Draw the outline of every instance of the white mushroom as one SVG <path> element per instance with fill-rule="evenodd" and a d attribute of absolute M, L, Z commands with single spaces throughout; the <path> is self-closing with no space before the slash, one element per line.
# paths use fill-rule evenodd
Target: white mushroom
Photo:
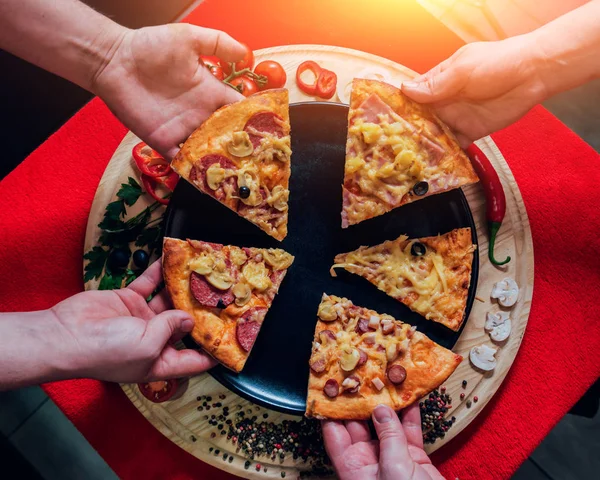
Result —
<path fill-rule="evenodd" d="M 486 345 L 479 345 L 481 346 L 476 346 L 471 349 L 469 357 L 472 364 L 476 367 L 480 369 L 485 371 L 489 371 L 493 370 L 496 366 L 496 361 L 494 356 L 497 351 L 497 349 L 490 347 Z"/>
<path fill-rule="evenodd" d="M 519 293 L 519 288 L 517 284 L 514 279 L 508 277 L 494 284 L 491 294 L 491 298 L 497 299 L 499 304 L 504 307 L 512 307 L 517 301 Z"/>
<path fill-rule="evenodd" d="M 497 342 L 501 342 L 507 339 L 511 332 L 511 321 L 508 312 L 500 312 L 493 314 L 488 312 L 486 317 L 485 330 L 489 332 L 492 340 Z"/>

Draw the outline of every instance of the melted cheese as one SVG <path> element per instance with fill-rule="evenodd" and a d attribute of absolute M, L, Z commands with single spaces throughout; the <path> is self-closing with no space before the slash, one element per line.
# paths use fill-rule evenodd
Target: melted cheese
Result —
<path fill-rule="evenodd" d="M 427 248 L 425 255 L 419 257 L 411 255 L 411 248 L 416 240 L 408 241 L 406 236 L 401 236 L 398 240 L 385 242 L 377 246 L 352 252 L 346 255 L 345 262 L 334 265 L 332 268 L 345 268 L 351 271 L 363 270 L 368 273 L 369 280 L 391 296 L 400 299 L 411 298 L 410 307 L 430 319 L 444 318 L 443 310 L 447 312 L 448 303 L 453 301 L 451 296 L 445 295 L 448 291 L 448 280 L 442 256 L 431 248 Z M 457 307 L 459 307 L 460 299 L 456 299 Z"/>

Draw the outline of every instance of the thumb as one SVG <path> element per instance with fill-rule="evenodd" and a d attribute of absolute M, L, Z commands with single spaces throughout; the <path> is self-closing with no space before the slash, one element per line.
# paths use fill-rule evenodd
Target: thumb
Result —
<path fill-rule="evenodd" d="M 146 328 L 145 337 L 152 346 L 163 347 L 169 340 L 172 336 L 183 336 L 183 334 L 188 333 L 194 328 L 194 322 L 188 313 L 178 310 L 167 310 L 150 319 Z"/>
<path fill-rule="evenodd" d="M 397 414 L 389 406 L 379 404 L 375 409 L 372 416 L 374 425 L 380 442 L 380 453 L 379 457 L 381 472 L 390 474 L 386 478 L 393 478 L 392 473 L 398 466 L 411 461 L 406 438 L 404 431 Z"/>
<path fill-rule="evenodd" d="M 227 62 L 234 62 L 242 59 L 246 53 L 247 47 L 235 40 L 227 34 L 219 30 L 193 26 L 191 31 L 199 54 L 204 55 L 214 55 Z"/>
<path fill-rule="evenodd" d="M 401 86 L 402 92 L 415 101 L 422 103 L 431 103 L 449 99 L 460 91 L 464 83 L 463 75 L 454 68 L 449 68 L 448 62 L 443 62 L 425 74 L 410 81 L 403 82 Z"/>

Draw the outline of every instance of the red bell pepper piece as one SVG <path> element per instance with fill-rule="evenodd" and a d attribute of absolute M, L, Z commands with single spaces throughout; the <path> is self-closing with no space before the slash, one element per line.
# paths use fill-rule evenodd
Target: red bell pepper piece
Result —
<path fill-rule="evenodd" d="M 151 177 L 161 177 L 167 175 L 171 172 L 171 168 L 169 162 L 162 157 L 158 152 L 151 148 L 145 143 L 145 142 L 141 142 L 134 146 L 132 151 L 132 155 L 139 170 L 144 174 Z"/>
<path fill-rule="evenodd" d="M 296 74 L 296 81 L 299 88 L 304 92 L 309 95 L 317 95 L 317 86 L 318 80 L 322 70 L 320 66 L 316 62 L 308 60 L 304 62 L 299 65 Z M 311 71 L 315 75 L 315 79 L 313 84 L 308 84 L 301 79 L 301 74 L 306 71 Z"/>

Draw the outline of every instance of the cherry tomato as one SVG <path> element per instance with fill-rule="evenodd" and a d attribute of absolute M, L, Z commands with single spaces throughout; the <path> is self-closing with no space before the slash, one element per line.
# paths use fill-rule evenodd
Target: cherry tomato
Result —
<path fill-rule="evenodd" d="M 235 70 L 239 71 L 245 68 L 252 69 L 254 65 L 254 56 L 253 51 L 245 45 L 246 49 L 246 53 L 243 59 L 235 63 Z M 225 76 L 230 75 L 232 71 L 231 66 L 232 64 L 227 62 L 223 62 L 222 66 Z"/>
<path fill-rule="evenodd" d="M 316 94 L 320 97 L 324 99 L 328 99 L 332 98 L 336 90 L 337 82 L 337 75 L 333 72 L 329 70 L 323 69 L 322 70 L 316 82 Z"/>
<path fill-rule="evenodd" d="M 164 381 L 160 381 L 145 383 L 138 383 L 138 387 L 141 393 L 149 400 L 155 403 L 161 403 L 171 399 L 176 392 L 178 385 L 178 381 L 175 379 L 171 379 Z"/>
<path fill-rule="evenodd" d="M 257 84 L 252 79 L 247 77 L 244 75 L 234 79 L 230 82 L 234 87 L 241 86 L 241 93 L 247 97 L 259 91 Z"/>
<path fill-rule="evenodd" d="M 215 56 L 209 56 L 201 55 L 200 58 L 204 64 L 217 79 L 222 80 L 224 79 L 224 73 L 223 68 L 221 62 L 219 58 Z"/>
<path fill-rule="evenodd" d="M 286 72 L 280 64 L 275 61 L 268 60 L 259 63 L 254 69 L 254 73 L 265 76 L 268 82 L 259 89 L 263 90 L 276 88 L 280 88 L 285 85 L 287 78 Z"/>

